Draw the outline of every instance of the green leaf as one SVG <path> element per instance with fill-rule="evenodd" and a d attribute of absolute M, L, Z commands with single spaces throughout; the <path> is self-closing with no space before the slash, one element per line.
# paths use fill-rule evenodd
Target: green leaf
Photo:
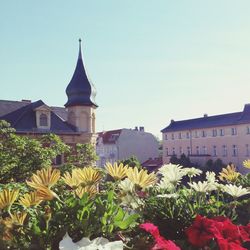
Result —
<path fill-rule="evenodd" d="M 114 221 L 122 221 L 125 215 L 125 213 L 122 208 L 119 208 L 117 213 L 114 218 Z"/>
<path fill-rule="evenodd" d="M 122 221 L 115 221 L 114 224 L 115 226 L 120 228 L 120 229 L 124 230 L 130 227 L 130 225 L 134 224 L 138 218 L 140 216 L 137 214 L 133 214 L 129 216 L 124 220 Z"/>

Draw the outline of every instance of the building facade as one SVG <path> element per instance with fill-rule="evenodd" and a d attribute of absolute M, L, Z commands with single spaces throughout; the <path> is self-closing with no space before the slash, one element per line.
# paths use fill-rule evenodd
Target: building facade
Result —
<path fill-rule="evenodd" d="M 158 149 L 158 143 L 155 137 L 151 133 L 145 132 L 143 127 L 133 129 L 122 129 L 114 130 L 98 133 L 98 135 L 96 147 L 96 151 L 99 158 L 97 165 L 103 167 L 106 162 L 114 163 L 115 162 L 126 159 L 132 156 L 136 156 L 141 163 L 144 162 L 150 158 L 155 158 L 159 156 Z"/>
<path fill-rule="evenodd" d="M 17 134 L 35 137 L 48 133 L 53 133 L 59 135 L 64 142 L 69 145 L 74 145 L 77 143 L 96 143 L 95 122 L 95 111 L 98 106 L 95 102 L 96 91 L 94 86 L 88 79 L 82 58 L 81 45 L 81 40 L 79 40 L 79 52 L 76 67 L 71 80 L 66 89 L 67 101 L 64 107 L 52 107 L 46 104 L 41 100 L 33 102 L 26 100 L 18 101 L 0 100 L 0 120 L 5 120 L 10 123 L 12 127 L 16 129 Z"/>
<path fill-rule="evenodd" d="M 235 164 L 242 173 L 247 172 L 247 169 L 242 167 L 242 162 L 245 160 L 250 158 L 250 104 L 246 104 L 243 111 L 239 112 L 212 116 L 204 115 L 204 117 L 194 119 L 179 121 L 172 121 L 167 127 L 162 130 L 163 148 L 163 164 L 168 163 L 172 155 L 176 155 L 178 157 L 182 154 L 188 155 L 193 163 L 204 164 L 209 159 L 215 160 L 219 158 L 226 164 L 231 163 Z"/>

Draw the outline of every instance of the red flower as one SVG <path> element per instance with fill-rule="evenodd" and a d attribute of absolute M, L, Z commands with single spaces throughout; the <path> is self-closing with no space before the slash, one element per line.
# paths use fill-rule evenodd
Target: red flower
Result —
<path fill-rule="evenodd" d="M 240 247 L 242 246 L 234 242 L 230 242 L 226 239 L 222 238 L 221 239 L 217 239 L 217 242 L 220 250 L 247 250 L 246 248 Z"/>
<path fill-rule="evenodd" d="M 169 240 L 167 240 L 161 236 L 155 239 L 156 243 L 152 249 L 153 250 L 179 250 L 181 249 L 177 246 L 176 245 L 173 241 Z"/>
<path fill-rule="evenodd" d="M 250 241 L 250 223 L 249 223 L 245 226 L 239 226 L 240 235 L 243 242 Z"/>
<path fill-rule="evenodd" d="M 154 238 L 158 238 L 160 235 L 158 228 L 158 227 L 151 223 L 143 223 L 145 224 L 141 224 L 140 227 L 140 228 L 145 230 L 145 231 L 150 233 Z"/>
<path fill-rule="evenodd" d="M 216 222 L 215 221 L 199 215 L 197 215 L 194 222 L 186 231 L 187 236 L 190 243 L 195 246 L 198 247 L 203 247 L 207 245 L 211 239 L 215 238 L 220 235 L 220 234 L 216 226 Z"/>
<path fill-rule="evenodd" d="M 166 240 L 164 237 L 160 236 L 160 234 L 158 228 L 158 227 L 151 223 L 143 223 L 145 224 L 141 224 L 140 227 L 141 228 L 150 233 L 154 238 L 156 243 L 152 249 L 153 250 L 182 250 L 177 246 L 175 244 L 175 243 L 169 240 Z"/>
<path fill-rule="evenodd" d="M 216 217 L 212 219 L 217 222 L 216 225 L 221 234 L 222 235 L 218 236 L 217 237 L 218 240 L 224 238 L 222 239 L 226 239 L 229 242 L 233 242 L 240 245 L 241 243 L 241 238 L 239 230 L 239 227 L 233 224 L 230 219 L 229 219 L 225 217 Z"/>

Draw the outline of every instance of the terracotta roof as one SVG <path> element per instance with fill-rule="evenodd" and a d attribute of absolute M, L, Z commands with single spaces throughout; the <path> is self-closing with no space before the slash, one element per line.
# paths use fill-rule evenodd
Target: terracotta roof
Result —
<path fill-rule="evenodd" d="M 171 132 L 183 130 L 198 129 L 214 127 L 226 126 L 235 125 L 239 124 L 250 123 L 250 104 L 246 104 L 244 108 L 243 112 L 238 112 L 219 115 L 211 116 L 206 116 L 199 118 L 192 119 L 179 121 L 172 121 L 167 127 L 160 131 L 163 132 Z"/>
<path fill-rule="evenodd" d="M 122 129 L 116 129 L 118 130 L 114 130 L 103 132 L 98 133 L 98 137 L 101 137 L 103 139 L 103 143 L 106 144 L 112 144 L 116 143 L 116 142 L 120 135 L 122 131 Z"/>

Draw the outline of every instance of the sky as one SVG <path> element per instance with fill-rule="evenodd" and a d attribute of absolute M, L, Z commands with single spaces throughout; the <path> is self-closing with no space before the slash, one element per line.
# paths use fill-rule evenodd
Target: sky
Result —
<path fill-rule="evenodd" d="M 98 131 L 144 126 L 145 130 L 161 138 L 160 130 L 169 125 L 171 119 L 180 120 L 201 117 L 205 113 L 211 115 L 242 111 L 245 104 L 250 102 L 250 0 L 244 0 L 125 0 L 76 0 L 68 1 L 50 0 L 36 1 L 30 0 L 20 1 L 16 0 L 10 1 L 0 0 L 0 100 L 17 100 L 28 99 L 34 101 L 41 99 L 49 106 L 63 106 L 67 99 L 65 90 L 74 72 L 78 51 L 78 38 L 82 39 L 83 55 L 87 72 L 97 91 L 96 101 L 99 106 L 96 115 L 96 126 Z"/>

